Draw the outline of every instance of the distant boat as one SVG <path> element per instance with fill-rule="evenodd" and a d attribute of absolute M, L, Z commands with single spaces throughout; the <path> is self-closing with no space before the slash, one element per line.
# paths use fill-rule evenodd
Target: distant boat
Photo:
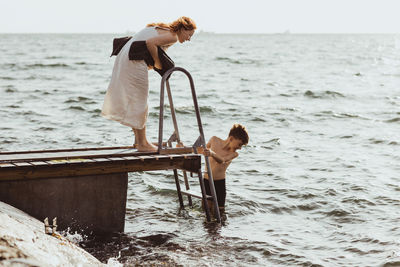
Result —
<path fill-rule="evenodd" d="M 206 31 L 202 30 L 200 30 L 196 33 L 199 34 L 215 34 L 215 32 Z"/>
<path fill-rule="evenodd" d="M 286 30 L 283 32 L 279 32 L 275 34 L 282 35 L 286 35 L 291 34 L 290 30 Z"/>

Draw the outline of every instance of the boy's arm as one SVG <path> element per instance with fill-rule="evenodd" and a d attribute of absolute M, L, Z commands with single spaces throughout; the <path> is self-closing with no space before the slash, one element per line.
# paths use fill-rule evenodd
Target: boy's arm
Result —
<path fill-rule="evenodd" d="M 236 152 L 231 155 L 224 157 L 221 156 L 216 153 L 210 149 L 204 149 L 204 151 L 201 147 L 201 149 L 197 151 L 201 154 L 203 154 L 206 156 L 214 158 L 215 161 L 220 164 L 228 163 L 238 156 L 238 153 Z"/>
<path fill-rule="evenodd" d="M 221 156 L 216 153 L 210 149 L 212 144 L 215 140 L 218 137 L 215 136 L 211 137 L 206 146 L 206 150 L 201 147 L 198 148 L 198 153 L 202 154 L 206 156 L 213 157 L 217 163 L 221 164 L 228 163 L 234 159 L 234 158 L 238 157 L 238 153 L 236 152 L 231 155 L 224 157 Z"/>
<path fill-rule="evenodd" d="M 223 164 L 231 162 L 234 158 L 238 157 L 239 154 L 236 152 L 235 152 L 231 155 L 224 157 L 221 156 L 214 152 L 215 151 L 210 150 L 210 154 L 218 163 Z"/>

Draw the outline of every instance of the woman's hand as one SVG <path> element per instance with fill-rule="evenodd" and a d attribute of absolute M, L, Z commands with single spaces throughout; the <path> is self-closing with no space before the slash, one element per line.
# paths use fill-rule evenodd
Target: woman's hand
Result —
<path fill-rule="evenodd" d="M 155 61 L 154 68 L 161 70 L 162 69 L 162 65 L 160 61 Z"/>

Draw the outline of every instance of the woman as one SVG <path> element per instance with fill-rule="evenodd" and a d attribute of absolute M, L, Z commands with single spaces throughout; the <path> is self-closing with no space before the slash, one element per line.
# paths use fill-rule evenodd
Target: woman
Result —
<path fill-rule="evenodd" d="M 182 43 L 190 40 L 196 28 L 194 21 L 187 17 L 181 17 L 170 24 L 162 23 L 152 23 L 129 39 L 126 43 L 120 50 L 115 61 L 111 80 L 105 98 L 102 110 L 102 115 L 109 119 L 117 121 L 124 125 L 131 127 L 135 135 L 135 144 L 139 152 L 152 152 L 157 151 L 157 147 L 148 141 L 146 137 L 146 123 L 148 112 L 148 106 L 147 102 L 148 94 L 148 70 L 153 68 L 162 69 L 157 47 L 161 47 L 164 50 L 178 41 Z M 149 65 L 149 60 L 130 60 L 130 54 L 136 51 L 131 51 L 134 47 L 133 42 L 139 43 L 139 41 L 144 41 L 147 48 L 147 52 L 151 55 L 153 66 Z"/>

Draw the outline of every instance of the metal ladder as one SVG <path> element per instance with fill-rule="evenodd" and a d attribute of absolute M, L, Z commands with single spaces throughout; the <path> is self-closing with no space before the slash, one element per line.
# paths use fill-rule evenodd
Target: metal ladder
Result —
<path fill-rule="evenodd" d="M 183 72 L 189 79 L 191 90 L 200 135 L 193 145 L 194 152 L 197 153 L 197 147 L 201 147 L 206 148 L 206 144 L 196 94 L 193 79 L 189 72 L 183 68 L 179 67 L 174 67 L 166 72 L 163 76 L 161 81 L 160 102 L 159 125 L 158 150 L 158 154 L 166 154 L 170 151 L 173 151 L 172 146 L 172 142 L 177 142 L 177 144 L 181 144 L 181 142 L 172 97 L 169 81 L 171 74 L 176 71 Z M 192 207 L 192 197 L 194 197 L 202 199 L 208 223 L 211 221 L 210 210 L 207 200 L 213 200 L 214 208 L 214 215 L 217 222 L 221 222 L 221 220 L 212 173 L 208 156 L 204 156 L 208 174 L 211 196 L 206 195 L 204 180 L 201 168 L 198 171 L 198 175 L 201 191 L 201 195 L 198 194 L 190 190 L 189 182 L 186 171 L 183 171 L 184 182 L 186 190 L 181 190 L 178 172 L 176 169 L 173 170 L 180 206 L 184 210 L 184 206 L 182 194 L 187 195 L 189 204 Z M 174 132 L 165 144 L 163 141 L 163 130 L 165 85 L 166 83 L 168 97 L 171 111 L 171 114 L 174 126 Z"/>

